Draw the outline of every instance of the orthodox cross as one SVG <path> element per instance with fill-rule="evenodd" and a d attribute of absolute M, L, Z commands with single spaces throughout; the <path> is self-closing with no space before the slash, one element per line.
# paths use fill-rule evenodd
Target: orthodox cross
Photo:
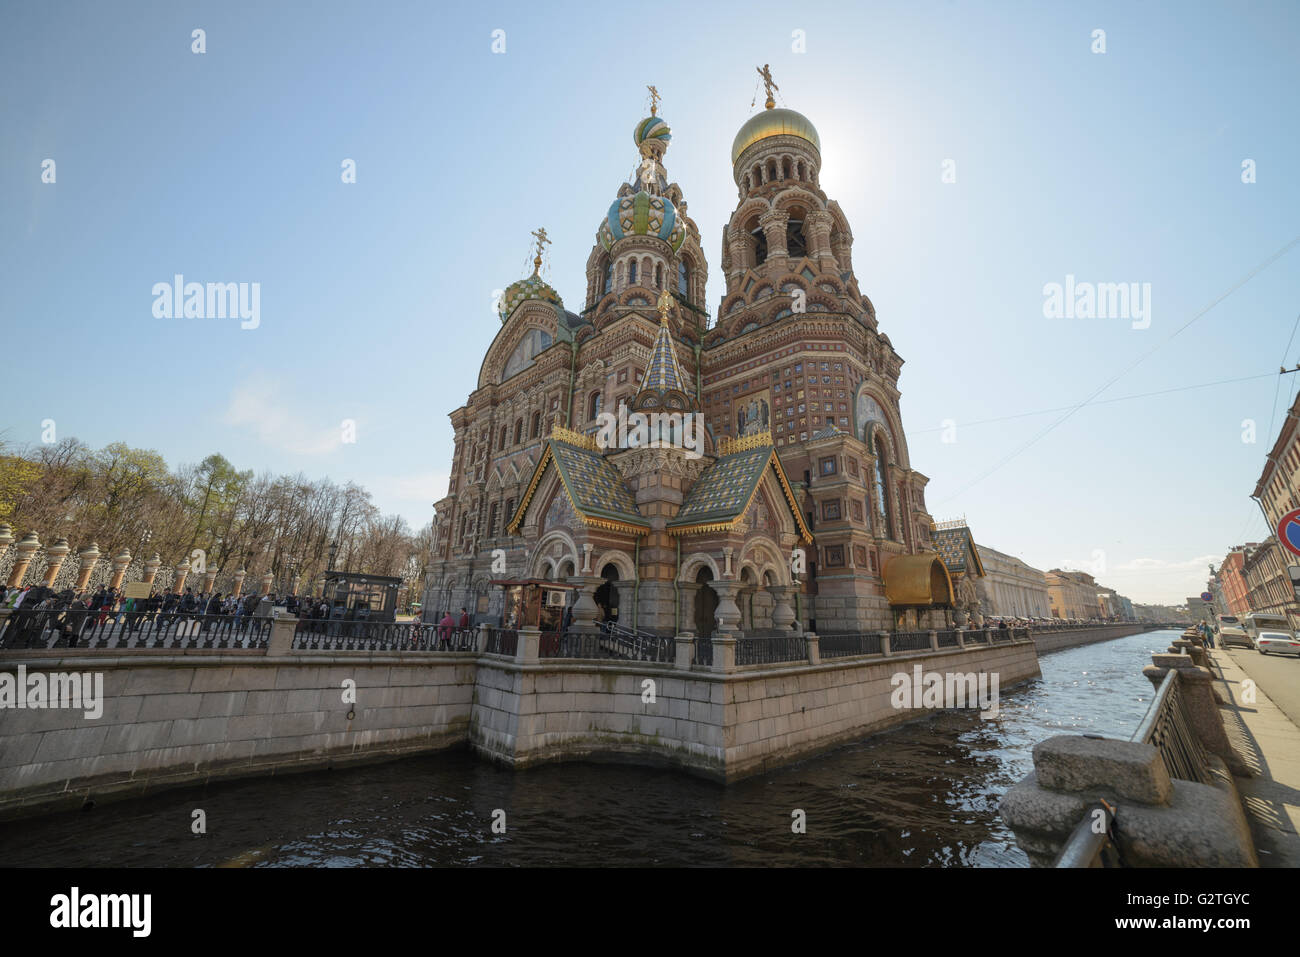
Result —
<path fill-rule="evenodd" d="M 668 315 L 673 306 L 673 298 L 666 287 L 662 292 L 657 302 L 657 308 L 662 322 L 666 323 L 668 319 Z"/>
<path fill-rule="evenodd" d="M 544 245 L 551 244 L 551 240 L 547 236 L 546 231 L 544 227 L 540 227 L 531 233 L 536 239 L 537 248 L 534 263 L 535 268 L 534 275 L 539 273 L 542 262 L 542 258 L 544 249 Z"/>
<path fill-rule="evenodd" d="M 657 115 L 657 105 L 661 98 L 655 86 L 649 85 L 647 88 L 651 97 L 651 115 L 653 116 Z"/>
<path fill-rule="evenodd" d="M 772 95 L 774 91 L 779 91 L 779 87 L 773 82 L 768 63 L 761 68 L 755 68 L 762 78 L 766 92 L 766 109 L 772 109 L 776 106 Z"/>

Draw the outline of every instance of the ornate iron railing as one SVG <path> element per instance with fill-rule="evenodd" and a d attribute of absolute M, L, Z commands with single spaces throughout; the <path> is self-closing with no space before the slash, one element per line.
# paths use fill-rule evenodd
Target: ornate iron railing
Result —
<path fill-rule="evenodd" d="M 517 654 L 518 636 L 517 630 L 494 628 L 490 630 L 486 646 L 486 653 L 513 657 Z"/>
<path fill-rule="evenodd" d="M 123 650 L 143 649 L 234 648 L 267 648 L 272 619 L 250 616 L 206 615 L 160 611 L 114 612 L 80 608 L 50 609 L 20 609 L 9 616 L 0 635 L 0 650 L 31 649 L 84 648 Z"/>
<path fill-rule="evenodd" d="M 890 635 L 890 649 L 892 654 L 919 651 L 926 651 L 931 650 L 929 631 L 917 631 L 915 632 L 896 632 Z"/>
<path fill-rule="evenodd" d="M 696 636 L 693 643 L 693 649 L 692 664 L 704 667 L 711 667 L 713 663 L 713 646 L 711 637 Z"/>
<path fill-rule="evenodd" d="M 799 661 L 808 661 L 808 648 L 807 637 L 800 635 L 782 635 L 767 637 L 744 637 L 737 640 L 735 648 L 736 666 Z"/>
<path fill-rule="evenodd" d="M 589 659 L 672 663 L 675 658 L 675 640 L 671 637 L 644 635 L 615 634 L 606 630 L 597 633 L 555 632 L 543 632 L 539 642 L 539 657 L 547 659 Z"/>
<path fill-rule="evenodd" d="M 958 634 L 957 630 L 945 630 L 937 632 L 937 643 L 939 648 L 950 647 L 958 647 L 959 643 Z"/>
<path fill-rule="evenodd" d="M 820 655 L 823 659 L 865 655 L 881 655 L 881 637 L 879 633 L 864 633 L 860 634 L 818 634 Z"/>
<path fill-rule="evenodd" d="M 366 622 L 335 620 L 302 620 L 299 624 L 293 643 L 294 648 L 301 650 L 346 651 L 476 651 L 477 629 L 446 628 L 416 621 L 408 622 Z"/>
<path fill-rule="evenodd" d="M 1212 784 L 1205 752 L 1198 738 L 1191 728 L 1185 713 L 1180 690 L 1178 670 L 1171 668 L 1166 674 L 1143 720 L 1130 740 L 1154 745 L 1159 751 L 1170 777 L 1205 784 Z"/>

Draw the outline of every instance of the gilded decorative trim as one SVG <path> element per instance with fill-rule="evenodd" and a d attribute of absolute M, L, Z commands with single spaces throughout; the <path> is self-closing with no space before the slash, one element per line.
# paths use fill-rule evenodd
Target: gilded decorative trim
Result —
<path fill-rule="evenodd" d="M 556 423 L 553 427 L 549 438 L 563 442 L 568 445 L 592 451 L 600 451 L 594 436 L 587 435 L 560 425 Z"/>
<path fill-rule="evenodd" d="M 765 446 L 770 447 L 774 446 L 770 430 L 745 436 L 736 440 L 726 436 L 720 439 L 718 445 L 719 455 L 729 455 Z"/>

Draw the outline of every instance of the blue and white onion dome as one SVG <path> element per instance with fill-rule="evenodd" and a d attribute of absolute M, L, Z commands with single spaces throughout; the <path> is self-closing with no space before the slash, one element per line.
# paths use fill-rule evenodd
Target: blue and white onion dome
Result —
<path fill-rule="evenodd" d="M 668 243 L 674 252 L 679 250 L 684 241 L 686 234 L 684 223 L 674 205 L 668 198 L 642 191 L 617 198 L 610 206 L 606 217 L 597 230 L 597 240 L 607 252 L 615 242 L 627 236 L 654 236 Z"/>
<path fill-rule="evenodd" d="M 645 153 L 644 146 L 657 146 L 661 156 L 671 139 L 670 128 L 662 118 L 653 115 L 640 121 L 634 129 L 634 141 L 639 151 Z"/>
<path fill-rule="evenodd" d="M 506 322 L 512 313 L 525 301 L 534 300 L 547 302 L 563 310 L 561 296 L 535 273 L 525 279 L 515 282 L 506 289 L 500 301 L 499 314 L 502 323 Z"/>

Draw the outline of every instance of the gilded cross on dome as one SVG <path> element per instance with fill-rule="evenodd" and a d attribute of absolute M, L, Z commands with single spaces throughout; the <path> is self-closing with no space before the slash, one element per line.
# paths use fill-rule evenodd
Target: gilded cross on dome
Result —
<path fill-rule="evenodd" d="M 651 107 L 650 111 L 652 116 L 657 115 L 657 107 L 661 97 L 654 85 L 649 85 L 647 88 L 651 97 Z"/>
<path fill-rule="evenodd" d="M 551 240 L 547 236 L 546 231 L 544 227 L 540 227 L 531 233 L 536 239 L 537 243 L 536 255 L 534 259 L 534 276 L 539 273 L 543 257 L 544 245 L 551 244 Z"/>
<path fill-rule="evenodd" d="M 657 308 L 663 322 L 667 323 L 668 315 L 673 306 L 673 298 L 666 287 L 662 292 L 657 302 Z"/>
<path fill-rule="evenodd" d="M 774 82 L 770 73 L 769 64 L 764 64 L 763 68 L 755 68 L 762 78 L 766 91 L 766 101 L 765 105 L 767 109 L 771 109 L 775 108 L 775 102 L 772 95 L 773 91 L 779 91 L 779 87 Z"/>

